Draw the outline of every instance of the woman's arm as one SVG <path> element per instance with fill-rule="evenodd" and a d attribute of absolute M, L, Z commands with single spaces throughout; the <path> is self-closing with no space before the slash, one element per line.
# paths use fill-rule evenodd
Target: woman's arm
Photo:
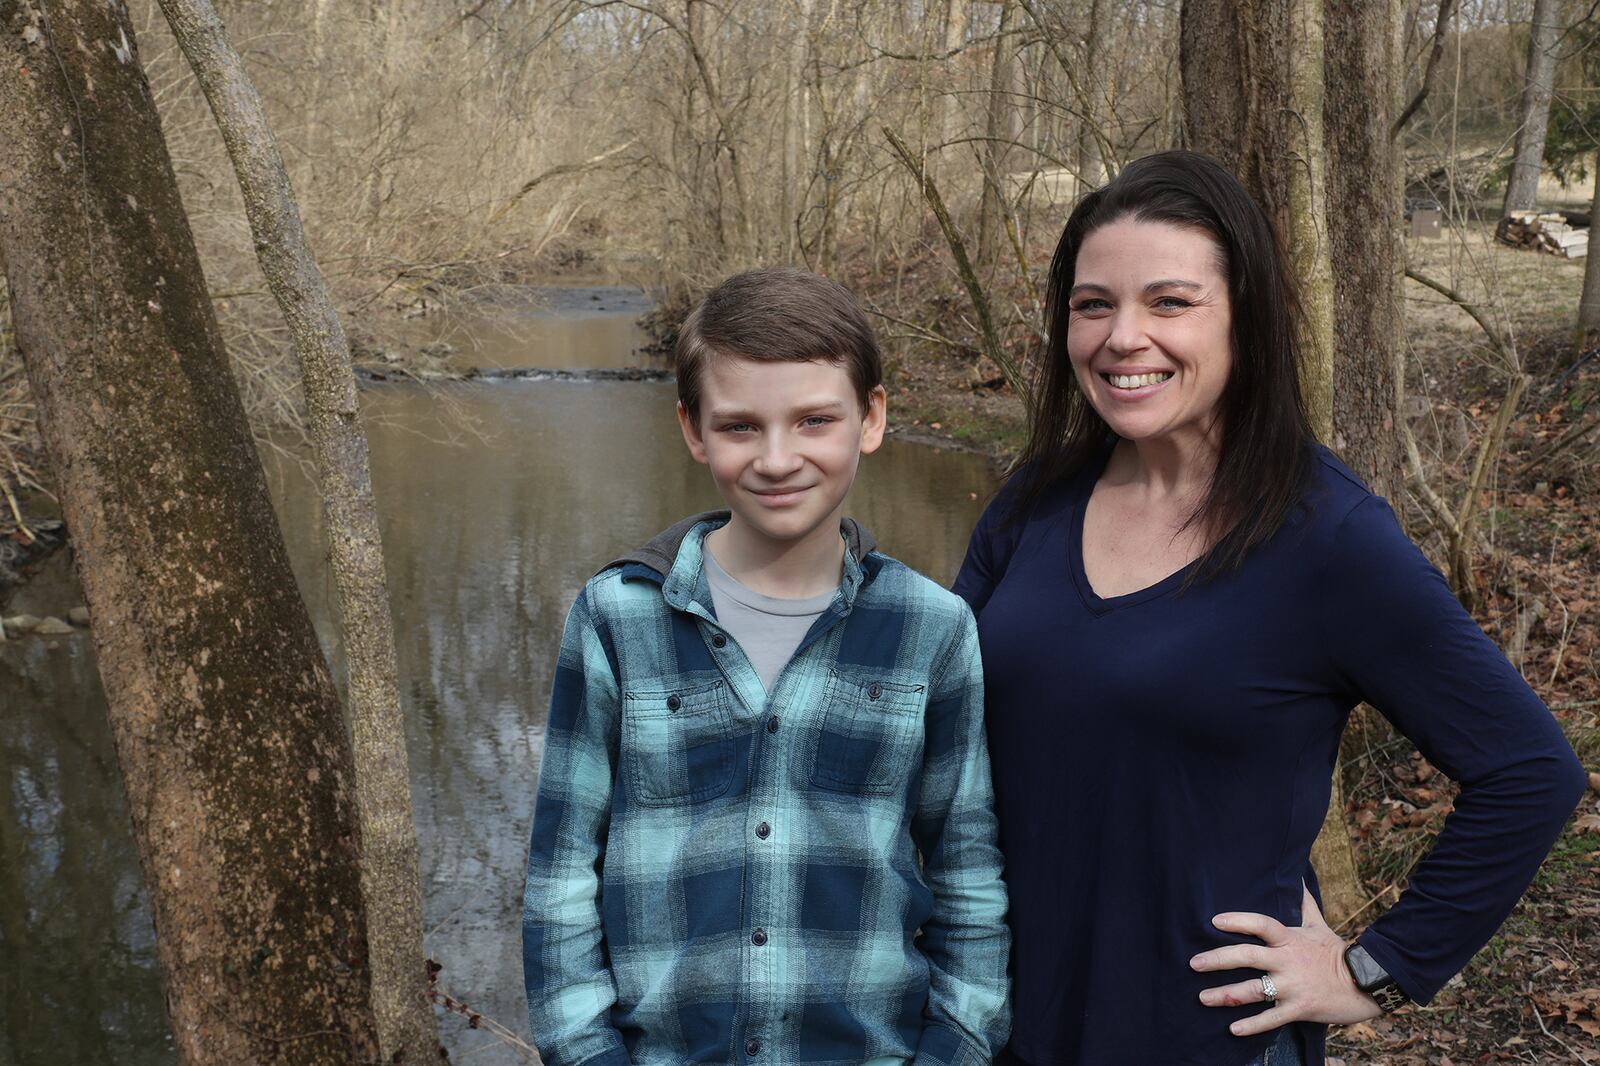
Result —
<path fill-rule="evenodd" d="M 1380 710 L 1432 763 L 1462 785 L 1460 794 L 1429 856 L 1418 867 L 1400 901 L 1361 936 L 1360 942 L 1415 1002 L 1426 1003 L 1492 937 L 1528 885 L 1586 787 L 1586 774 L 1554 718 L 1515 668 L 1452 595 L 1443 577 L 1404 534 L 1384 500 L 1370 496 L 1345 516 L 1327 561 L 1322 587 L 1328 603 L 1325 630 L 1330 654 L 1352 693 Z"/>
<path fill-rule="evenodd" d="M 1384 500 L 1369 496 L 1346 513 L 1323 557 L 1316 602 L 1331 685 L 1377 707 L 1437 766 L 1462 785 L 1454 811 L 1399 902 L 1358 940 L 1411 1000 L 1425 1004 L 1491 938 L 1527 886 L 1583 792 L 1587 777 L 1555 720 L 1529 686 L 1455 599 L 1443 578 L 1404 534 Z M 1310 907 L 1305 926 L 1289 930 L 1263 915 L 1218 915 L 1217 927 L 1259 937 L 1266 945 L 1241 945 L 1203 953 L 1193 963 L 1198 970 L 1252 967 L 1271 974 L 1280 991 L 1280 1008 L 1239 1022 L 1241 1033 L 1259 1032 L 1294 1020 L 1337 1022 L 1354 1020 L 1353 982 L 1343 962 L 1343 945 Z M 1202 1000 L 1216 1006 L 1261 1000 L 1256 981 L 1207 991 Z"/>

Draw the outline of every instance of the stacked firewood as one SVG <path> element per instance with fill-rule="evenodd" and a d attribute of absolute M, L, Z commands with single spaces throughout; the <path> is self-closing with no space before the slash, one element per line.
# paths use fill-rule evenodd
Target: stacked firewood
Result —
<path fill-rule="evenodd" d="M 1502 219 L 1495 230 L 1497 239 L 1510 246 L 1528 248 L 1573 259 L 1583 257 L 1587 254 L 1590 219 L 1586 216 L 1558 212 L 1542 213 L 1531 211 L 1517 211 Z"/>

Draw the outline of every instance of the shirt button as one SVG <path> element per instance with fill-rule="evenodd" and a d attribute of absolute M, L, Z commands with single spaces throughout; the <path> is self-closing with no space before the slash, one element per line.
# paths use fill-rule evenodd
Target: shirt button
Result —
<path fill-rule="evenodd" d="M 747 1040 L 745 1047 L 746 1055 L 753 1056 L 759 1055 L 762 1047 L 760 1040 L 752 1039 Z"/>
<path fill-rule="evenodd" d="M 767 943 L 768 937 L 763 929 L 757 929 L 752 933 L 751 940 L 752 944 L 756 946 L 763 946 Z"/>
<path fill-rule="evenodd" d="M 769 717 L 766 727 L 769 734 L 777 733 L 779 726 L 779 717 L 775 714 Z"/>
<path fill-rule="evenodd" d="M 676 712 L 681 708 L 682 702 L 679 696 L 675 695 L 670 695 L 666 701 L 667 708 L 672 712 Z"/>
<path fill-rule="evenodd" d="M 756 826 L 755 831 L 758 838 L 764 840 L 770 836 L 771 828 L 767 822 L 763 821 Z"/>
<path fill-rule="evenodd" d="M 725 648 L 727 641 L 725 635 L 718 633 L 712 637 L 712 643 L 715 648 L 720 649 Z"/>
<path fill-rule="evenodd" d="M 876 701 L 882 696 L 882 687 L 880 683 L 876 682 L 872 682 L 868 688 L 868 693 L 869 699 Z"/>

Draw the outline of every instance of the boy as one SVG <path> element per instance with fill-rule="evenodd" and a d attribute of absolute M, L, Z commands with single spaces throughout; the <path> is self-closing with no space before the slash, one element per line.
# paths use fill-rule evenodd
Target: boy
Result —
<path fill-rule="evenodd" d="M 1005 907 L 982 717 L 982 687 L 975 625 L 964 602 L 876 550 L 869 534 L 842 513 L 860 456 L 880 446 L 886 417 L 879 348 L 855 300 L 839 285 L 799 270 L 773 267 L 725 280 L 685 321 L 675 351 L 682 435 L 729 508 L 684 520 L 588 581 L 569 613 L 553 687 L 524 900 L 524 965 L 532 1033 L 548 1066 L 654 1066 L 671 1063 L 988 1065 L 1008 1034 Z"/>

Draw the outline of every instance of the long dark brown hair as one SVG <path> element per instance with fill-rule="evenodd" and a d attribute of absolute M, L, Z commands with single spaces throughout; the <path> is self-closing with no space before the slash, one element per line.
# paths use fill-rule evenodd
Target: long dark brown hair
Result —
<path fill-rule="evenodd" d="M 1219 403 L 1221 437 L 1218 463 L 1208 491 L 1186 524 L 1204 529 L 1212 545 L 1191 576 L 1203 579 L 1237 566 L 1251 549 L 1275 534 L 1297 501 L 1309 467 L 1314 436 L 1303 406 L 1298 376 L 1300 310 L 1290 263 L 1270 222 L 1237 178 L 1210 156 L 1173 149 L 1130 162 L 1109 184 L 1084 196 L 1070 216 L 1051 264 L 1047 297 L 1048 342 L 1033 393 L 1030 438 L 1018 462 L 1012 517 L 1021 520 L 1050 486 L 1079 472 L 1108 446 L 1113 434 L 1080 390 L 1066 350 L 1070 305 L 1077 256 L 1089 233 L 1124 218 L 1195 228 L 1210 235 L 1222 248 L 1231 306 L 1233 363 Z"/>

